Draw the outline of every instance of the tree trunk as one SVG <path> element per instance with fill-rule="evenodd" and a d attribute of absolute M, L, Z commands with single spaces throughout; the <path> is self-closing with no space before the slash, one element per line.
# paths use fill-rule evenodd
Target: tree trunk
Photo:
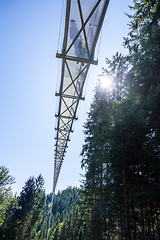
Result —
<path fill-rule="evenodd" d="M 142 233 L 142 240 L 146 240 L 145 233 L 145 228 L 144 221 L 145 223 L 144 219 L 143 206 L 143 201 L 141 197 L 141 219 Z"/>
<path fill-rule="evenodd" d="M 132 207 L 133 221 L 133 239 L 136 240 L 137 238 L 136 224 L 135 211 L 135 207 L 134 200 L 132 200 Z"/>
<path fill-rule="evenodd" d="M 155 240 L 156 240 L 155 232 L 154 223 L 155 225 L 155 220 L 154 219 L 152 205 L 151 200 L 149 200 L 150 207 L 151 217 L 152 228 L 154 239 Z"/>
<path fill-rule="evenodd" d="M 160 225 L 159 218 L 159 214 L 156 207 L 155 213 L 156 211 L 156 215 L 157 225 L 156 223 L 157 229 L 157 239 L 160 239 Z"/>

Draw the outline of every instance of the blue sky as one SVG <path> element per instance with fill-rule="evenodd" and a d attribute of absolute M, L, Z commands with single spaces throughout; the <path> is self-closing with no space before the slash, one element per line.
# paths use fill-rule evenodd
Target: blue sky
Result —
<path fill-rule="evenodd" d="M 55 57 L 57 50 L 60 45 L 58 41 L 63 0 L 0 0 L 0 84 L 1 82 L 0 94 L 0 164 L 9 168 L 10 172 L 15 178 L 16 182 L 13 186 L 13 191 L 19 193 L 24 185 L 26 180 L 31 176 L 37 177 L 41 172 L 45 180 L 45 187 L 47 194 L 52 191 L 54 151 L 55 121 L 55 114 L 58 107 L 55 93 L 59 87 L 61 67 L 61 61 Z M 85 121 L 93 95 L 93 91 L 97 77 L 101 73 L 101 69 L 105 64 L 105 57 L 111 58 L 117 51 L 123 53 L 127 52 L 122 48 L 123 38 L 128 32 L 127 24 L 129 20 L 123 12 L 129 12 L 128 5 L 132 5 L 133 0 L 110 0 L 102 30 L 99 54 L 98 58 L 99 62 L 98 66 L 91 66 L 87 80 L 84 93 L 86 100 L 80 104 L 78 111 L 78 120 L 74 126 L 74 133 L 71 134 L 71 141 L 69 144 L 57 185 L 57 190 L 64 189 L 70 186 L 79 186 L 80 175 L 81 171 L 80 162 L 80 153 L 84 138 L 82 125 Z"/>

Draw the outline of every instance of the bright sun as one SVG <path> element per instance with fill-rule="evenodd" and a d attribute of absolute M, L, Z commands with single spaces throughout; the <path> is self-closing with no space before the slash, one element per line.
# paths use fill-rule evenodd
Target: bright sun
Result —
<path fill-rule="evenodd" d="M 112 78 L 108 76 L 104 73 L 102 73 L 102 74 L 98 76 L 98 78 L 100 81 L 102 87 L 106 89 L 110 87 L 112 83 Z"/>

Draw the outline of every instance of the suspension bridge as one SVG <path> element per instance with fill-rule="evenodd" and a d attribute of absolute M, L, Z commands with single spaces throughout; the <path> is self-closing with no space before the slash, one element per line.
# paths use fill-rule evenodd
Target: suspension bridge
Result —
<path fill-rule="evenodd" d="M 109 0 L 66 0 L 66 10 L 65 21 L 64 34 L 62 48 L 60 53 L 57 52 L 56 57 L 62 59 L 61 76 L 59 91 L 55 95 L 59 98 L 59 102 L 58 111 L 55 115 L 57 119 L 56 128 L 55 127 L 56 135 L 55 140 L 54 175 L 53 182 L 52 205 L 56 187 L 59 175 L 68 145 L 68 141 L 70 141 L 70 133 L 73 132 L 73 122 L 78 119 L 76 115 L 78 106 L 80 100 L 86 100 L 83 96 L 83 90 L 90 64 L 98 65 L 98 61 L 94 59 L 94 55 L 96 46 L 103 22 L 109 2 Z M 51 221 L 51 210 L 50 215 L 47 239 L 48 240 Z"/>
<path fill-rule="evenodd" d="M 68 141 L 70 141 L 70 133 L 73 132 L 72 127 L 74 121 L 78 119 L 76 115 L 77 110 L 78 106 L 80 100 L 86 100 L 83 96 L 83 89 L 86 79 L 90 64 L 98 65 L 98 61 L 94 59 L 95 49 L 102 25 L 109 2 L 109 0 L 67 0 L 66 5 L 66 10 L 65 23 L 63 43 L 61 53 L 57 53 L 55 57 L 62 59 L 61 78 L 59 90 L 56 94 L 57 97 L 59 97 L 59 104 L 58 111 L 55 116 L 57 120 L 55 131 L 56 131 L 55 144 L 54 172 L 53 187 L 53 192 L 54 194 L 61 167 L 65 156 L 66 150 L 68 146 Z"/>

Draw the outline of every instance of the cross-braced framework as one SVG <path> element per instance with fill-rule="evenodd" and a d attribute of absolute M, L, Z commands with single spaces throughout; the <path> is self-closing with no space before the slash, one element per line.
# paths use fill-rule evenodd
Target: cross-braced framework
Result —
<path fill-rule="evenodd" d="M 57 53 L 57 57 L 62 59 L 61 83 L 60 84 L 59 93 L 55 93 L 59 98 L 59 105 L 58 114 L 54 115 L 57 117 L 56 136 L 55 153 L 54 172 L 53 193 L 55 189 L 62 164 L 65 154 L 71 131 L 72 133 L 72 128 L 74 120 L 77 120 L 76 114 L 78 105 L 80 100 L 84 100 L 84 97 L 82 97 L 83 89 L 86 78 L 90 65 L 91 64 L 97 64 L 97 61 L 94 60 L 94 54 L 96 45 L 101 28 L 108 5 L 109 0 L 67 0 L 66 7 L 66 13 L 65 28 L 63 45 L 61 54 Z"/>

